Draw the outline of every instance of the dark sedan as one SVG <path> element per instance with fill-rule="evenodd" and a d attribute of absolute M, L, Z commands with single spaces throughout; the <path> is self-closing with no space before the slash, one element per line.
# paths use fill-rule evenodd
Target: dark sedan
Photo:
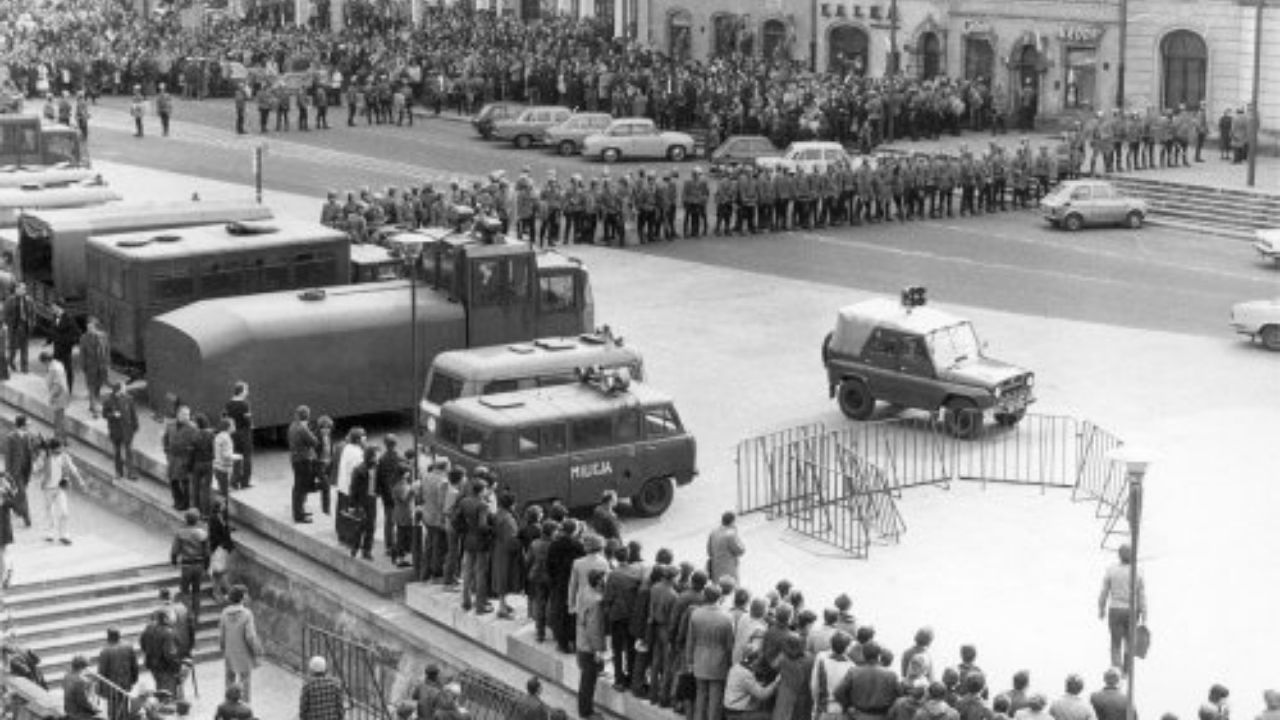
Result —
<path fill-rule="evenodd" d="M 754 167 L 760 157 L 775 157 L 782 154 L 767 137 L 751 135 L 735 135 L 728 138 L 710 154 L 711 172 L 717 173 L 743 166 Z"/>

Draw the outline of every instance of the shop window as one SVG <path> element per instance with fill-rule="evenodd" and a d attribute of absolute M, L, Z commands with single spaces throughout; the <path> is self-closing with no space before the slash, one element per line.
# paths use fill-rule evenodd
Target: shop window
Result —
<path fill-rule="evenodd" d="M 1068 109 L 1090 109 L 1094 107 L 1096 91 L 1097 48 L 1087 48 L 1073 47 L 1066 50 L 1065 69 L 1065 88 L 1064 107 Z"/>

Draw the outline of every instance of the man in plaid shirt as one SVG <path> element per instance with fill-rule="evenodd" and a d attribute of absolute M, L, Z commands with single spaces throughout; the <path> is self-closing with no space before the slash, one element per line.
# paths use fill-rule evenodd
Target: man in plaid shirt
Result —
<path fill-rule="evenodd" d="M 344 694 L 341 686 L 335 678 L 327 675 L 327 662 L 323 657 L 315 656 L 308 663 L 309 677 L 301 690 L 299 720 L 344 720 Z"/>

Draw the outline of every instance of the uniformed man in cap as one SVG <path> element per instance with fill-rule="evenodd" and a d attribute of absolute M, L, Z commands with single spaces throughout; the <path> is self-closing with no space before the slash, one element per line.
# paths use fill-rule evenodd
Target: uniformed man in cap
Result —
<path fill-rule="evenodd" d="M 342 206 L 338 200 L 338 193 L 333 190 L 329 190 L 320 215 L 320 224 L 330 227 L 338 227 L 338 223 L 342 218 Z"/>
<path fill-rule="evenodd" d="M 775 200 L 774 219 L 774 230 L 789 230 L 791 226 L 792 205 L 795 195 L 795 182 L 791 172 L 778 167 L 773 179 Z"/>
<path fill-rule="evenodd" d="M 733 208 L 737 193 L 737 184 L 732 174 L 727 174 L 720 179 L 715 188 L 716 218 L 714 233 L 718 237 L 732 231 L 732 222 Z"/>
<path fill-rule="evenodd" d="M 1142 169 L 1149 169 L 1155 167 L 1156 158 L 1155 147 L 1155 125 L 1154 108 L 1149 108 L 1147 112 L 1142 118 L 1142 151 L 1140 156 Z"/>
<path fill-rule="evenodd" d="M 1010 180 L 1013 190 L 1013 208 L 1018 209 L 1024 209 L 1028 206 L 1027 202 L 1029 187 L 1030 169 L 1028 159 L 1023 151 L 1018 150 L 1010 164 Z"/>
<path fill-rule="evenodd" d="M 707 231 L 707 221 L 706 208 L 710 194 L 710 189 L 703 175 L 701 167 L 694 167 L 691 178 L 683 183 L 682 193 L 684 208 L 683 237 L 688 238 L 705 235 Z"/>
<path fill-rule="evenodd" d="M 675 221 L 679 200 L 678 171 L 673 169 L 666 176 L 659 193 L 659 209 L 661 216 L 661 236 L 668 241 L 674 241 L 676 236 L 675 229 Z"/>
<path fill-rule="evenodd" d="M 763 232 L 772 232 L 774 228 L 774 211 L 776 199 L 776 187 L 771 175 L 771 169 L 756 169 L 756 184 L 758 196 L 757 215 L 758 228 Z"/>
<path fill-rule="evenodd" d="M 756 211 L 758 200 L 758 194 L 755 180 L 746 167 L 740 167 L 737 173 L 737 215 L 734 227 L 734 232 L 740 235 L 744 234 L 744 227 L 752 234 L 756 234 Z"/>
<path fill-rule="evenodd" d="M 580 174 L 575 173 L 571 177 L 563 196 L 563 213 L 565 230 L 563 240 L 564 244 L 570 244 L 576 233 L 580 232 L 578 225 L 584 220 L 581 216 L 584 205 L 582 197 L 585 190 L 582 185 L 582 178 Z"/>
<path fill-rule="evenodd" d="M 516 195 L 515 199 L 516 215 L 516 231 L 517 239 L 527 239 L 531 245 L 536 243 L 538 239 L 537 230 L 537 199 L 530 179 L 526 176 L 521 176 L 516 183 Z"/>
<path fill-rule="evenodd" d="M 643 171 L 635 193 L 635 198 L 637 217 L 637 227 L 640 244 L 644 244 L 656 241 L 658 234 L 658 225 L 657 221 L 658 205 L 657 189 L 654 176 L 651 171 Z"/>
<path fill-rule="evenodd" d="M 601 183 L 599 198 L 599 212 L 602 218 L 602 241 L 607 247 L 616 240 L 619 247 L 625 247 L 625 232 L 622 220 L 622 199 L 615 188 L 614 183 L 607 180 Z"/>
<path fill-rule="evenodd" d="M 944 207 L 947 218 L 953 217 L 954 192 L 959 178 L 958 163 L 955 159 L 947 156 L 939 156 L 938 184 L 939 216 L 940 218 Z"/>
<path fill-rule="evenodd" d="M 796 195 L 795 206 L 796 225 L 803 229 L 811 229 L 813 225 L 813 212 L 818 189 L 816 183 L 812 182 L 812 172 L 807 170 L 802 166 L 797 166 L 795 178 Z"/>
<path fill-rule="evenodd" d="M 551 246 L 555 245 L 559 239 L 560 223 L 563 199 L 561 190 L 554 170 L 548 172 L 547 178 L 539 196 L 539 209 L 542 219 L 542 227 L 536 243 L 541 247 L 545 247 L 549 241 Z"/>
<path fill-rule="evenodd" d="M 1140 170 L 1139 158 L 1143 131 L 1143 124 L 1140 114 L 1132 111 L 1125 119 L 1123 132 L 1125 144 L 1124 160 L 1117 163 L 1121 167 L 1127 166 L 1128 171 Z"/>
<path fill-rule="evenodd" d="M 600 183 L 598 178 L 591 178 L 586 184 L 584 192 L 580 193 L 581 205 L 576 242 L 580 244 L 594 244 L 598 215 L 598 202 L 600 190 Z"/>
<path fill-rule="evenodd" d="M 1038 154 L 1035 158 L 1032 165 L 1032 171 L 1036 184 L 1036 198 L 1037 202 L 1047 195 L 1050 188 L 1051 180 L 1056 180 L 1056 160 L 1048 153 L 1049 147 L 1040 144 Z"/>
<path fill-rule="evenodd" d="M 993 143 L 991 149 L 991 155 L 990 162 L 992 179 L 991 192 L 991 197 L 989 201 L 989 211 L 994 212 L 997 207 L 1001 211 L 1007 211 L 1006 196 L 1009 169 L 1007 157 L 1004 153 L 1002 147 Z"/>

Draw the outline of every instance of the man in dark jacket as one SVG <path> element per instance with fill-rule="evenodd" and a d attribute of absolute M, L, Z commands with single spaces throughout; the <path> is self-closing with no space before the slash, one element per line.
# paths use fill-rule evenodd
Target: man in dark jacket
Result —
<path fill-rule="evenodd" d="M 60 305 L 54 303 L 52 307 L 53 317 L 51 322 L 50 337 L 49 341 L 53 347 L 53 355 L 63 366 L 66 371 L 68 392 L 73 395 L 74 385 L 74 372 L 71 360 L 75 347 L 79 344 L 81 333 L 78 325 Z"/>
<path fill-rule="evenodd" d="M 27 416 L 20 414 L 14 418 L 14 430 L 7 435 L 5 448 L 6 469 L 12 479 L 15 493 L 14 512 L 22 517 L 27 528 L 31 527 L 31 519 L 27 487 L 32 475 L 34 459 L 34 440 L 27 429 Z"/>
<path fill-rule="evenodd" d="M 897 675 L 891 670 L 881 666 L 879 662 L 881 651 L 876 643 L 870 641 L 861 645 L 863 664 L 856 666 L 849 671 L 832 692 L 832 696 L 849 716 L 869 720 L 883 720 L 898 696 L 899 685 Z"/>
<path fill-rule="evenodd" d="M 614 690 L 623 691 L 630 685 L 630 677 L 634 669 L 636 657 L 635 639 L 630 630 L 630 620 L 639 588 L 643 579 L 641 575 L 642 567 L 639 563 L 633 564 L 628 562 L 629 552 L 625 546 L 619 546 L 614 552 L 615 568 L 607 575 L 602 603 L 604 619 L 610 638 L 614 671 Z"/>
<path fill-rule="evenodd" d="M 475 477 L 471 485 L 471 494 L 459 500 L 459 507 L 456 511 L 461 515 L 463 561 L 462 576 L 462 606 L 464 611 L 470 611 L 474 605 L 477 614 L 485 614 L 492 610 L 488 598 L 490 555 L 492 544 L 492 519 L 490 510 L 482 495 L 487 491 L 487 481 L 480 477 Z"/>
<path fill-rule="evenodd" d="M 361 515 L 360 530 L 351 546 L 352 558 L 360 551 L 364 559 L 373 560 L 372 549 L 377 514 L 376 471 L 378 456 L 377 447 L 367 447 L 364 451 L 364 461 L 352 471 L 350 487 L 350 502 L 353 509 Z"/>
<path fill-rule="evenodd" d="M 152 621 L 144 630 L 140 639 L 140 646 L 144 656 L 144 667 L 154 675 L 157 690 L 166 691 L 172 696 L 176 695 L 181 667 L 181 659 L 178 636 L 170 623 L 170 617 L 166 609 L 155 610 Z"/>
<path fill-rule="evenodd" d="M 304 405 L 298 407 L 295 412 L 295 418 L 286 431 L 293 477 L 292 498 L 291 504 L 293 521 L 299 524 L 312 523 L 311 515 L 305 510 L 305 500 L 311 490 L 314 480 L 314 471 L 318 439 L 310 427 L 310 408 Z"/>
<path fill-rule="evenodd" d="M 570 610 L 568 592 L 574 561 L 586 554 L 581 542 L 576 537 L 578 528 L 576 520 L 566 519 L 562 524 L 559 532 L 548 548 L 547 567 L 550 584 L 547 613 L 548 621 L 560 652 L 566 654 L 573 653 L 575 627 L 573 615 Z"/>
<path fill-rule="evenodd" d="M 100 651 L 97 662 L 97 674 L 127 693 L 131 691 L 139 676 L 139 667 L 135 650 L 131 644 L 121 640 L 120 630 L 114 626 L 107 629 L 107 645 Z M 109 720 L 124 720 L 128 711 L 127 697 L 104 690 L 99 690 L 107 699 Z"/>
<path fill-rule="evenodd" d="M 84 672 L 88 666 L 88 661 L 82 656 L 77 655 L 72 659 L 70 672 L 64 677 L 62 682 L 64 694 L 64 712 L 67 720 L 87 720 L 98 717 L 96 708 L 89 697 L 90 684 Z"/>
<path fill-rule="evenodd" d="M 116 380 L 112 386 L 112 391 L 103 402 L 103 413 L 107 421 L 109 437 L 113 446 L 113 455 L 116 480 L 126 479 L 136 480 L 132 454 L 132 443 L 139 426 L 139 422 L 135 403 L 128 393 L 124 381 Z"/>
<path fill-rule="evenodd" d="M 404 460 L 397 450 L 397 439 L 393 436 L 389 435 L 384 438 L 384 451 L 376 467 L 376 493 L 382 504 L 383 514 L 384 545 L 386 554 L 391 557 L 396 546 L 395 537 L 395 527 L 392 516 L 394 501 L 392 489 L 406 468 Z"/>
<path fill-rule="evenodd" d="M 190 479 L 192 468 L 192 457 L 199 432 L 192 423 L 190 408 L 184 405 L 178 408 L 175 419 L 167 425 L 162 438 L 162 446 L 166 456 L 168 477 L 175 509 L 185 512 L 190 502 Z"/>

